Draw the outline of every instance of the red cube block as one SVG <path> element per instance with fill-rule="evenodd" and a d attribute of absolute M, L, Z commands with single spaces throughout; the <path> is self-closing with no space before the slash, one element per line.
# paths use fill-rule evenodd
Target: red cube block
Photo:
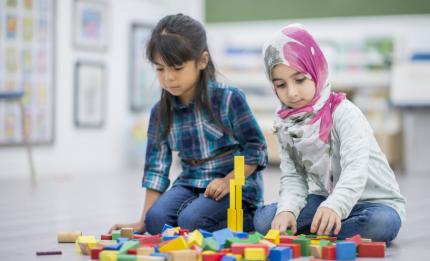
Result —
<path fill-rule="evenodd" d="M 362 239 L 361 235 L 357 234 L 358 235 L 354 235 L 353 237 L 346 238 L 346 241 L 352 241 L 356 243 L 356 245 L 358 245 L 362 243 Z"/>
<path fill-rule="evenodd" d="M 280 243 L 289 244 L 293 243 L 293 240 L 298 238 L 297 236 L 283 235 L 281 235 L 280 238 Z"/>
<path fill-rule="evenodd" d="M 331 260 L 336 260 L 336 247 L 333 245 L 329 245 L 331 246 L 323 246 L 322 249 L 322 259 Z"/>
<path fill-rule="evenodd" d="M 293 253 L 293 258 L 299 258 L 301 255 L 301 248 L 300 244 L 293 243 L 289 243 L 287 244 L 280 244 L 277 246 L 282 247 L 290 247 L 292 249 Z"/>
<path fill-rule="evenodd" d="M 132 255 L 137 255 L 137 249 L 128 249 L 127 252 L 127 254 Z"/>
<path fill-rule="evenodd" d="M 102 234 L 101 236 L 101 240 L 112 240 L 112 235 L 110 234 Z"/>
<path fill-rule="evenodd" d="M 383 242 L 364 242 L 359 245 L 358 246 L 358 257 L 385 257 L 385 243 Z"/>
<path fill-rule="evenodd" d="M 207 253 L 202 255 L 202 261 L 221 261 L 222 259 L 225 255 L 224 253 Z"/>
<path fill-rule="evenodd" d="M 147 235 L 145 235 L 141 237 L 136 238 L 141 242 L 139 243 L 143 245 L 146 244 L 159 244 L 161 240 L 161 239 L 160 235 L 155 235 L 151 236 Z"/>
<path fill-rule="evenodd" d="M 103 248 L 101 247 L 97 248 L 94 248 L 90 250 L 91 261 L 92 260 L 99 260 L 99 255 L 102 250 L 103 252 Z"/>
<path fill-rule="evenodd" d="M 189 230 L 187 229 L 180 229 L 179 231 L 179 235 L 184 235 L 189 233 Z"/>

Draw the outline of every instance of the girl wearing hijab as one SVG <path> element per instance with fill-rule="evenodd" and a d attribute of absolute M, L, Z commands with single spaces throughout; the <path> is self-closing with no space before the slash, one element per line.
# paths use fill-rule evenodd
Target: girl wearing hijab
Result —
<path fill-rule="evenodd" d="M 282 105 L 275 115 L 274 129 L 280 145 L 281 169 L 279 202 L 258 208 L 254 218 L 255 229 L 264 235 L 270 228 L 284 231 L 289 228 L 294 233 L 312 233 L 334 235 L 341 239 L 359 234 L 363 237 L 378 241 L 390 242 L 396 237 L 405 218 L 405 199 L 401 194 L 393 172 L 376 141 L 369 123 L 359 109 L 345 97 L 343 93 L 333 92 L 328 81 L 328 68 L 326 60 L 319 46 L 309 32 L 300 25 L 290 25 L 278 31 L 265 44 L 263 49 L 264 63 L 267 76 L 273 85 L 274 91 Z"/>

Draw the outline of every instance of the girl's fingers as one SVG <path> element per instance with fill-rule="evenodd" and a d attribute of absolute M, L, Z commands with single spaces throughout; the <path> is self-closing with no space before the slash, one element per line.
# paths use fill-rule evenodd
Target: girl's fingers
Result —
<path fill-rule="evenodd" d="M 294 236 L 297 232 L 297 225 L 296 221 L 293 221 L 291 226 L 290 227 L 291 230 Z"/>
<path fill-rule="evenodd" d="M 330 235 L 334 225 L 335 225 L 335 221 L 336 217 L 331 215 L 328 221 L 328 223 L 324 233 L 326 235 Z"/>
<path fill-rule="evenodd" d="M 321 215 L 321 211 L 317 211 L 316 215 L 314 216 L 313 221 L 311 225 L 311 231 L 309 232 L 314 233 L 317 231 L 317 230 L 320 224 Z"/>
<path fill-rule="evenodd" d="M 335 234 L 336 236 L 340 231 L 341 227 L 341 223 L 340 218 L 336 217 L 335 221 L 336 225 Z"/>
<path fill-rule="evenodd" d="M 328 219 L 329 215 L 325 214 L 327 215 L 322 215 L 321 221 L 318 229 L 318 233 L 316 234 L 322 235 L 324 233 L 324 229 L 326 228 L 328 221 Z"/>

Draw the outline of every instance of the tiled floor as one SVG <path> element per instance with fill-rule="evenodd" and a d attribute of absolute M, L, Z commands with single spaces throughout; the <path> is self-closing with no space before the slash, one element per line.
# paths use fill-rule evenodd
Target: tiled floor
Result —
<path fill-rule="evenodd" d="M 144 191 L 140 187 L 141 174 L 117 174 L 93 173 L 89 175 L 44 177 L 40 178 L 36 187 L 32 187 L 28 180 L 16 179 L 0 179 L 0 260 L 91 260 L 86 256 L 80 256 L 74 252 L 74 245 L 66 244 L 58 245 L 56 241 L 57 232 L 63 230 L 78 230 L 88 234 L 98 236 L 108 230 L 113 223 L 135 221 L 139 216 L 143 203 Z M 427 243 L 430 236 L 430 230 L 427 222 L 430 218 L 430 197 L 428 193 L 430 186 L 430 176 L 415 176 L 411 173 L 398 178 L 402 192 L 408 199 L 407 211 L 408 217 L 398 237 L 388 250 L 386 260 L 430 260 L 430 254 L 428 255 Z M 276 202 L 279 174 L 274 166 L 265 172 L 265 193 L 266 203 Z M 62 250 L 64 255 L 48 257 L 36 257 L 35 252 L 49 250 Z"/>

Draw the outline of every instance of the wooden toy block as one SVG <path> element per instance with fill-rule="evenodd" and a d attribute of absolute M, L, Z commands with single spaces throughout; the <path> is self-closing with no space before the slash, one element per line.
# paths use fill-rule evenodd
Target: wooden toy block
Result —
<path fill-rule="evenodd" d="M 128 249 L 127 252 L 127 254 L 132 255 L 137 255 L 137 249 Z"/>
<path fill-rule="evenodd" d="M 231 260 L 238 261 L 242 261 L 242 256 L 240 255 L 236 255 L 229 253 L 227 254 L 222 258 L 226 257 L 231 258 L 235 258 L 233 259 Z M 223 259 L 221 260 L 223 261 Z"/>
<path fill-rule="evenodd" d="M 144 246 L 137 248 L 137 255 L 142 256 L 144 256 L 152 254 L 154 252 L 154 248 L 153 247 L 149 247 Z"/>
<path fill-rule="evenodd" d="M 243 205 L 242 207 L 242 186 L 240 186 L 236 185 L 235 188 L 235 206 L 236 210 L 242 209 Z"/>
<path fill-rule="evenodd" d="M 266 239 L 277 245 L 280 244 L 280 232 L 279 230 L 271 229 L 267 232 L 267 233 L 265 237 L 265 239 Z"/>
<path fill-rule="evenodd" d="M 271 261 L 287 261 L 291 259 L 292 259 L 292 249 L 288 247 L 275 247 L 270 250 L 269 257 L 268 259 Z"/>
<path fill-rule="evenodd" d="M 120 233 L 120 237 L 123 237 L 131 239 L 134 237 L 134 232 L 133 228 L 121 228 Z"/>
<path fill-rule="evenodd" d="M 203 250 L 205 250 L 218 251 L 220 248 L 220 246 L 218 242 L 212 237 L 207 237 L 209 238 L 204 238 L 203 243 Z"/>
<path fill-rule="evenodd" d="M 320 240 L 318 239 L 311 239 L 310 241 L 310 245 L 320 245 Z"/>
<path fill-rule="evenodd" d="M 203 236 L 199 230 L 195 230 L 190 234 L 188 236 L 188 246 L 196 245 L 201 246 L 203 245 Z"/>
<path fill-rule="evenodd" d="M 119 251 L 120 254 L 125 254 L 130 249 L 137 249 L 140 245 L 139 241 L 133 240 L 129 240 L 131 241 L 124 242 L 121 247 Z"/>
<path fill-rule="evenodd" d="M 342 241 L 336 243 L 336 258 L 339 260 L 355 260 L 356 256 L 356 246 L 355 242 L 349 241 Z"/>
<path fill-rule="evenodd" d="M 108 245 L 103 248 L 106 250 L 111 250 L 115 251 L 119 252 L 117 251 L 121 248 L 122 244 L 123 243 L 115 243 L 117 244 Z"/>
<path fill-rule="evenodd" d="M 80 244 L 96 244 L 97 242 L 96 238 L 93 236 L 79 236 L 76 240 L 75 244 L 75 248 L 78 253 L 81 253 L 81 248 Z"/>
<path fill-rule="evenodd" d="M 102 261 L 117 261 L 117 251 L 108 250 L 104 250 L 100 252 L 99 256 L 99 260 Z"/>
<path fill-rule="evenodd" d="M 356 235 L 355 235 L 352 237 L 346 238 L 345 241 L 352 241 L 356 243 L 356 245 L 358 245 L 362 243 L 362 239 L 360 235 L 358 234 Z"/>
<path fill-rule="evenodd" d="M 161 240 L 161 236 L 159 235 L 146 235 L 142 237 L 137 238 L 142 245 L 149 244 L 159 244 Z"/>
<path fill-rule="evenodd" d="M 322 248 L 319 244 L 317 245 L 310 245 L 311 255 L 316 258 L 321 258 L 322 256 Z"/>
<path fill-rule="evenodd" d="M 169 256 L 169 261 L 185 261 L 183 260 L 192 261 L 196 261 L 198 260 L 198 256 L 196 251 L 188 249 L 184 250 L 180 250 L 168 252 Z"/>
<path fill-rule="evenodd" d="M 162 237 L 162 241 L 169 241 L 175 239 L 179 237 L 178 235 L 175 235 L 171 236 L 164 236 Z"/>
<path fill-rule="evenodd" d="M 230 179 L 230 183 L 229 184 L 230 188 L 229 197 L 229 207 L 232 209 L 236 209 L 236 195 L 235 190 L 236 188 L 235 181 L 234 179 Z"/>
<path fill-rule="evenodd" d="M 293 243 L 293 240 L 299 237 L 295 236 L 287 235 L 281 235 L 280 238 L 280 243 L 286 244 L 290 244 Z"/>
<path fill-rule="evenodd" d="M 232 231 L 237 231 L 237 227 L 236 229 L 237 223 L 237 219 L 236 221 L 237 216 L 236 209 L 228 208 L 227 212 L 228 224 L 228 228 Z"/>
<path fill-rule="evenodd" d="M 189 230 L 187 229 L 180 229 L 179 231 L 179 235 L 187 235 L 189 232 Z"/>
<path fill-rule="evenodd" d="M 264 248 L 245 248 L 244 253 L 244 259 L 248 261 L 265 261 L 266 259 L 266 253 Z"/>
<path fill-rule="evenodd" d="M 232 254 L 241 255 L 243 256 L 246 248 L 262 248 L 266 251 L 265 252 L 266 257 L 269 253 L 269 251 L 270 251 L 268 246 L 264 244 L 258 244 L 260 243 L 254 244 L 247 244 L 239 243 L 235 243 L 231 245 L 231 250 Z"/>
<path fill-rule="evenodd" d="M 183 236 L 179 237 L 170 241 L 164 245 L 160 247 L 159 251 L 162 252 L 160 253 L 167 252 L 177 250 L 187 249 L 188 247 L 188 246 Z"/>
<path fill-rule="evenodd" d="M 100 239 L 103 240 L 112 240 L 112 235 L 110 234 L 102 234 Z"/>
<path fill-rule="evenodd" d="M 270 249 L 277 246 L 276 244 L 272 243 L 272 242 L 265 239 L 261 239 L 259 242 L 260 244 L 264 244 L 268 246 L 269 248 Z"/>
<path fill-rule="evenodd" d="M 161 233 L 162 233 L 167 229 L 175 228 L 173 226 L 166 224 L 165 224 L 162 229 Z"/>
<path fill-rule="evenodd" d="M 373 241 L 371 240 L 373 239 L 362 238 L 362 242 L 368 243 Z"/>
<path fill-rule="evenodd" d="M 162 233 L 163 237 L 166 236 L 174 236 L 178 234 L 176 229 L 174 228 L 169 228 L 167 229 Z"/>
<path fill-rule="evenodd" d="M 292 251 L 293 258 L 299 258 L 301 255 L 301 246 L 300 244 L 292 243 L 282 243 L 277 246 L 279 247 L 289 247 L 293 250 Z"/>
<path fill-rule="evenodd" d="M 234 233 L 235 237 L 242 239 L 247 239 L 249 235 L 247 232 L 236 232 Z"/>
<path fill-rule="evenodd" d="M 329 260 L 336 260 L 336 246 L 332 245 L 328 246 L 322 246 L 322 259 Z"/>
<path fill-rule="evenodd" d="M 121 237 L 121 231 L 119 230 L 113 230 L 111 236 L 112 234 L 112 240 L 115 240 Z"/>
<path fill-rule="evenodd" d="M 112 245 L 118 243 L 114 240 L 100 240 L 98 241 L 97 242 L 97 247 L 103 247 L 103 248 L 108 245 Z"/>
<path fill-rule="evenodd" d="M 82 232 L 76 231 L 72 232 L 59 232 L 57 236 L 58 243 L 75 243 L 78 237 L 82 236 Z"/>
<path fill-rule="evenodd" d="M 234 256 L 226 255 L 222 257 L 221 261 L 237 261 L 237 258 Z"/>
<path fill-rule="evenodd" d="M 319 243 L 320 246 L 327 246 L 332 245 L 331 241 L 327 240 L 320 240 Z"/>
<path fill-rule="evenodd" d="M 294 243 L 300 244 L 301 248 L 301 256 L 309 256 L 311 255 L 310 250 L 310 240 L 306 238 L 300 238 L 300 237 L 298 238 L 293 240 L 293 244 Z"/>
<path fill-rule="evenodd" d="M 137 261 L 166 261 L 166 258 L 161 256 L 137 256 Z"/>
<path fill-rule="evenodd" d="M 204 238 L 211 237 L 214 235 L 210 232 L 202 229 L 198 229 L 202 234 Z"/>
<path fill-rule="evenodd" d="M 213 232 L 213 237 L 217 242 L 219 245 L 223 245 L 226 241 L 229 238 L 233 238 L 234 236 L 232 232 L 227 228 L 219 230 Z"/>
<path fill-rule="evenodd" d="M 202 261 L 221 261 L 222 259 L 225 255 L 224 253 L 207 252 L 203 252 L 202 255 Z"/>
<path fill-rule="evenodd" d="M 54 255 L 62 255 L 62 251 L 39 251 L 37 252 L 36 253 L 37 256 Z"/>
<path fill-rule="evenodd" d="M 236 231 L 238 232 L 242 232 L 243 230 L 243 210 L 241 209 L 236 209 L 236 215 L 237 213 L 236 219 L 237 223 L 236 224 Z"/>
<path fill-rule="evenodd" d="M 90 253 L 91 249 L 96 248 L 98 245 L 98 243 L 96 242 L 87 243 L 89 242 L 84 242 L 82 243 L 78 243 L 80 249 L 80 253 L 83 255 L 90 255 Z"/>
<path fill-rule="evenodd" d="M 245 183 L 244 167 L 245 163 L 244 156 L 235 156 L 234 159 L 234 166 L 235 180 L 235 184 L 241 186 L 243 186 Z"/>
<path fill-rule="evenodd" d="M 99 260 L 99 256 L 100 252 L 102 252 L 104 250 L 103 247 L 97 247 L 90 250 L 91 261 L 92 260 Z"/>
<path fill-rule="evenodd" d="M 385 256 L 385 250 L 386 246 L 384 242 L 364 242 L 359 245 L 358 246 L 358 257 L 372 257 L 379 258 L 377 257 L 384 258 Z"/>
<path fill-rule="evenodd" d="M 137 259 L 138 258 L 134 255 L 122 254 L 118 254 L 117 257 L 117 261 L 136 261 Z"/>

